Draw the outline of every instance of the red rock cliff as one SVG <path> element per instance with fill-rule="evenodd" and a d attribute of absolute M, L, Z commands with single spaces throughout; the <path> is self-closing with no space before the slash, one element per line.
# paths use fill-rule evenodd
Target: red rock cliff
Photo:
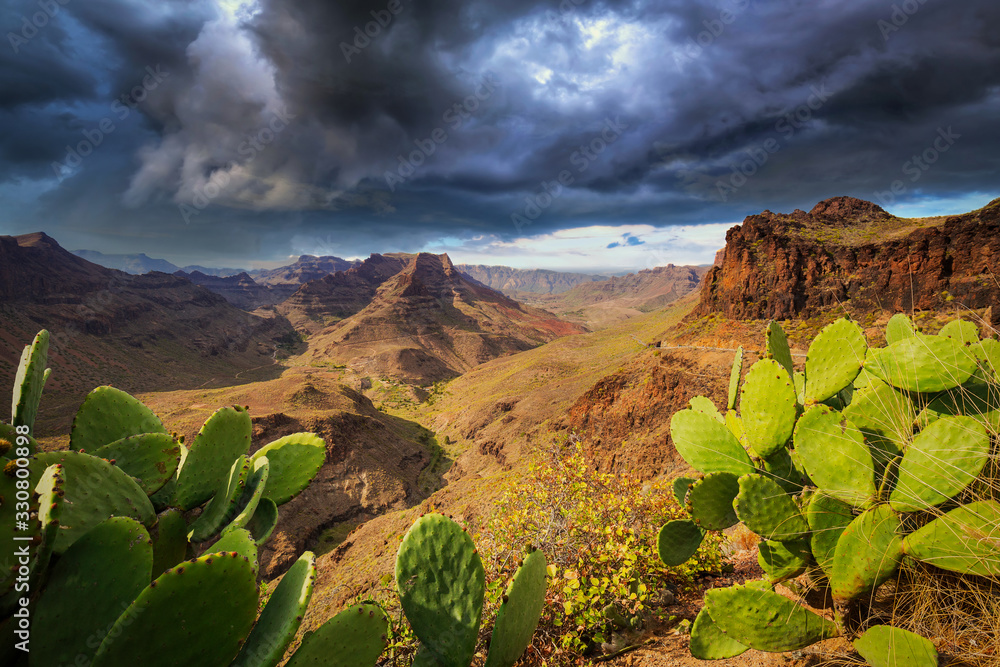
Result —
<path fill-rule="evenodd" d="M 937 308 L 947 303 L 980 309 L 995 304 L 1000 293 L 1000 198 L 976 212 L 940 218 L 906 219 L 894 217 L 873 203 L 843 196 L 818 203 L 809 213 L 799 210 L 787 215 L 766 211 L 729 230 L 722 260 L 710 270 L 703 281 L 696 315 L 719 313 L 734 319 L 783 319 L 811 315 L 829 306 L 845 305 L 852 312 L 925 310 Z"/>

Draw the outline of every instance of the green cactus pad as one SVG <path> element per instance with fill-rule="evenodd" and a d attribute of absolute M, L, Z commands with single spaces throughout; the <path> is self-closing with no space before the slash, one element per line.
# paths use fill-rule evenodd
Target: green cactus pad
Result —
<path fill-rule="evenodd" d="M 737 349 L 734 359 L 731 370 L 728 389 L 727 410 L 735 410 L 738 394 L 739 383 L 741 378 L 744 352 L 742 346 Z"/>
<path fill-rule="evenodd" d="M 754 467 L 749 456 L 729 429 L 708 415 L 688 409 L 680 411 L 673 415 L 670 426 L 671 437 L 675 448 L 689 465 L 703 474 L 718 472 L 728 472 L 737 476 L 754 471 Z"/>
<path fill-rule="evenodd" d="M 273 501 L 267 498 L 261 498 L 252 518 L 246 525 L 246 529 L 249 530 L 255 541 L 258 546 L 263 545 L 269 538 L 276 527 L 278 519 L 278 511 L 277 507 Z"/>
<path fill-rule="evenodd" d="M 807 474 L 818 487 L 832 496 L 858 506 L 875 496 L 874 465 L 870 451 L 864 443 L 863 436 L 857 427 L 839 412 L 823 405 L 817 405 L 808 409 L 798 421 L 793 438 L 798 460 L 805 468 Z"/>
<path fill-rule="evenodd" d="M 63 553 L 70 545 L 93 527 L 114 516 L 131 517 L 150 527 L 156 519 L 155 512 L 147 496 L 131 477 L 105 460 L 86 454 L 70 451 L 57 451 L 38 454 L 32 464 L 39 472 L 49 465 L 60 464 L 64 467 L 66 476 L 65 495 L 67 502 L 60 518 L 60 527 L 54 548 L 56 553 Z"/>
<path fill-rule="evenodd" d="M 255 575 L 258 570 L 258 551 L 257 544 L 248 530 L 244 529 L 233 529 L 220 537 L 214 544 L 206 549 L 204 553 L 229 553 L 234 552 L 246 560 L 252 565 Z"/>
<path fill-rule="evenodd" d="M 14 427 L 25 425 L 33 429 L 45 383 L 49 373 L 46 367 L 49 344 L 49 334 L 47 330 L 41 330 L 35 337 L 32 343 L 24 348 L 14 382 L 12 401 L 12 418 L 11 423 Z"/>
<path fill-rule="evenodd" d="M 690 408 L 703 413 L 712 417 L 721 423 L 725 423 L 725 419 L 711 400 L 703 396 L 697 396 L 690 399 L 689 404 Z"/>
<path fill-rule="evenodd" d="M 37 602 L 33 624 L 32 663 L 40 665 L 80 664 L 80 656 L 90 661 L 101 639 L 122 613 L 149 584 L 153 559 L 152 547 L 146 530 L 132 518 L 116 517 L 99 524 L 73 544 L 52 568 L 46 585 Z"/>
<path fill-rule="evenodd" d="M 788 450 L 783 448 L 763 460 L 764 470 L 757 472 L 774 481 L 787 493 L 797 493 L 803 489 L 803 480 L 802 475 L 795 465 Z"/>
<path fill-rule="evenodd" d="M 787 372 L 790 379 L 794 374 L 794 364 L 787 337 L 779 323 L 775 321 L 771 321 L 768 326 L 766 332 L 766 346 L 768 358 L 778 362 L 783 369 Z"/>
<path fill-rule="evenodd" d="M 271 461 L 268 482 L 264 491 L 264 497 L 271 499 L 276 505 L 280 505 L 292 499 L 307 487 L 324 463 L 326 452 L 325 440 L 312 433 L 296 433 L 284 437 L 266 445 L 253 454 L 252 461 L 266 456 Z"/>
<path fill-rule="evenodd" d="M 223 533 L 231 529 L 246 527 L 251 520 L 262 498 L 268 480 L 269 468 L 269 461 L 267 457 L 261 457 L 251 462 L 251 469 L 246 479 L 242 493 L 235 506 L 236 514 L 223 531 Z"/>
<path fill-rule="evenodd" d="M 796 370 L 793 374 L 793 383 L 795 387 L 797 396 L 797 400 L 800 405 L 805 404 L 805 373 Z"/>
<path fill-rule="evenodd" d="M 936 519 L 906 537 L 903 546 L 906 554 L 916 559 L 949 571 L 991 577 L 1000 576 L 1000 504 L 991 499 L 972 503 L 959 507 Z"/>
<path fill-rule="evenodd" d="M 147 407 L 129 394 L 110 386 L 96 387 L 89 393 L 75 416 L 72 426 L 70 438 L 70 449 L 91 453 L 104 446 L 130 436 L 146 433 L 166 433 L 166 430 L 158 417 Z"/>
<path fill-rule="evenodd" d="M 797 395 L 790 376 L 776 360 L 765 359 L 754 364 L 747 373 L 741 392 L 741 410 L 744 432 L 749 445 L 759 458 L 767 458 L 784 447 L 792 435 L 797 415 Z"/>
<path fill-rule="evenodd" d="M 201 542 L 220 532 L 238 512 L 237 504 L 242 495 L 251 464 L 247 457 L 240 455 L 232 464 L 228 477 L 224 480 L 211 500 L 204 508 L 200 516 L 191 524 L 187 539 L 193 542 Z"/>
<path fill-rule="evenodd" d="M 45 469 L 34 489 L 38 495 L 38 521 L 40 541 L 34 548 L 29 571 L 28 590 L 37 590 L 39 581 L 46 572 L 60 534 L 60 529 L 69 504 L 65 494 L 66 484 L 65 471 L 62 465 L 52 465 Z"/>
<path fill-rule="evenodd" d="M 740 444 L 745 447 L 747 446 L 745 430 L 744 429 L 742 418 L 738 416 L 735 410 L 728 410 L 725 416 L 725 422 L 727 427 Z"/>
<path fill-rule="evenodd" d="M 704 532 L 691 520 L 672 520 L 662 526 L 658 535 L 658 552 L 660 560 L 668 567 L 675 567 L 683 564 L 695 555 L 703 540 Z"/>
<path fill-rule="evenodd" d="M 427 514 L 417 520 L 405 535 L 397 554 L 395 573 L 400 602 L 417 638 L 444 665 L 469 665 L 474 655 L 485 589 L 483 566 L 471 537 L 454 521 L 439 514 Z"/>
<path fill-rule="evenodd" d="M 156 537 L 154 541 L 153 554 L 152 579 L 156 579 L 165 571 L 175 566 L 186 559 L 189 544 L 187 540 L 187 526 L 182 512 L 175 509 L 170 509 L 158 516 Z"/>
<path fill-rule="evenodd" d="M 880 505 L 861 514 L 844 530 L 837 544 L 829 575 L 830 583 L 834 599 L 840 601 L 849 601 L 885 582 L 893 575 L 902 556 L 902 540 L 898 533 L 901 521 L 888 505 Z"/>
<path fill-rule="evenodd" d="M 877 379 L 865 388 L 856 392 L 850 404 L 843 411 L 844 416 L 859 428 L 866 439 L 873 455 L 884 461 L 903 452 L 912 438 L 913 423 L 916 417 L 914 406 L 908 395 Z"/>
<path fill-rule="evenodd" d="M 838 636 L 838 630 L 835 624 L 775 592 L 744 586 L 733 586 L 726 588 L 709 589 L 705 594 L 705 606 L 714 621 L 727 636 L 754 649 L 770 652 L 782 652 L 800 649 L 817 642 Z"/>
<path fill-rule="evenodd" d="M 895 387 L 908 391 L 925 393 L 943 391 L 960 386 L 970 379 L 978 367 L 975 357 L 970 350 L 951 338 L 936 336 L 917 335 L 896 342 L 886 348 L 876 350 L 866 362 L 866 368 L 876 376 Z"/>
<path fill-rule="evenodd" d="M 870 628 L 852 643 L 855 648 L 871 667 L 938 667 L 938 654 L 933 644 L 927 639 L 903 629 L 884 625 L 877 625 Z"/>
<path fill-rule="evenodd" d="M 733 474 L 726 472 L 717 472 L 709 474 L 691 486 L 686 499 L 686 506 L 696 525 L 704 530 L 723 530 L 739 522 L 733 503 L 740 490 L 738 478 Z"/>
<path fill-rule="evenodd" d="M 917 331 L 909 317 L 901 313 L 897 313 L 891 317 L 886 326 L 886 336 L 887 346 L 905 339 L 914 337 Z"/>
<path fill-rule="evenodd" d="M 984 426 L 970 416 L 942 417 L 931 424 L 915 438 L 899 465 L 898 480 L 890 498 L 891 509 L 901 512 L 922 510 L 941 504 L 967 487 L 980 473 L 988 461 L 990 448 L 990 438 Z"/>
<path fill-rule="evenodd" d="M 530 643 L 535 631 L 544 606 L 547 581 L 546 576 L 546 560 L 542 550 L 536 550 L 526 556 L 522 564 L 515 573 L 503 602 L 498 610 L 485 667 L 512 667 L 522 655 Z"/>
<path fill-rule="evenodd" d="M 797 540 L 784 542 L 772 541 L 763 541 L 758 546 L 758 563 L 764 571 L 769 583 L 773 585 L 799 576 L 804 573 L 812 560 L 810 545 L 807 540 Z"/>
<path fill-rule="evenodd" d="M 178 469 L 174 501 L 174 505 L 186 511 L 204 503 L 214 495 L 226 480 L 234 461 L 249 450 L 252 428 L 251 420 L 248 411 L 231 407 L 224 407 L 212 414 L 198 433 L 185 459 Z"/>
<path fill-rule="evenodd" d="M 994 383 L 1000 381 L 1000 341 L 993 339 L 986 339 L 977 344 L 972 347 L 972 351 L 977 360 L 986 380 Z"/>
<path fill-rule="evenodd" d="M 298 631 L 313 593 L 313 588 L 316 577 L 315 557 L 312 552 L 305 551 L 284 575 L 271 595 L 253 629 L 243 645 L 233 665 L 241 667 L 276 667 Z"/>
<path fill-rule="evenodd" d="M 733 504 L 738 517 L 748 528 L 766 540 L 785 541 L 801 539 L 809 533 L 808 524 L 792 498 L 774 481 L 758 474 L 749 474 L 738 478 L 739 492 Z"/>
<path fill-rule="evenodd" d="M 14 536 L 23 531 L 17 531 L 16 514 L 14 510 L 16 499 L 16 479 L 7 475 L 0 473 L 0 528 L 0 543 L 11 545 L 15 543 Z M 4 594 L 13 585 L 16 575 L 12 569 L 17 559 L 10 553 L 1 553 L 0 558 L 0 595 Z M 33 535 L 38 533 L 39 525 L 37 521 L 29 520 L 29 534 Z M 0 457 L 0 468 L 6 467 L 11 461 L 4 457 Z M 33 510 L 38 507 L 29 507 Z"/>
<path fill-rule="evenodd" d="M 1000 386 L 994 383 L 987 384 L 971 381 L 961 387 L 939 394 L 931 400 L 916 418 L 916 423 L 919 428 L 925 428 L 932 422 L 946 415 L 964 415 L 976 419 L 993 435 L 1000 433 Z"/>
<path fill-rule="evenodd" d="M 127 437 L 99 448 L 91 453 L 96 456 L 115 462 L 115 465 L 135 479 L 146 494 L 151 496 L 159 490 L 174 476 L 180 461 L 180 445 L 171 435 L 164 433 L 148 433 Z"/>
<path fill-rule="evenodd" d="M 150 499 L 155 509 L 159 512 L 173 505 L 176 488 L 177 472 L 175 471 L 174 475 L 157 491 L 150 495 Z M 179 451 L 177 471 L 179 470 L 183 465 L 188 453 L 188 448 L 182 443 L 178 442 Z"/>
<path fill-rule="evenodd" d="M 700 660 L 716 660 L 733 658 L 747 651 L 749 647 L 729 637 L 715 624 L 707 610 L 704 606 L 699 612 L 691 628 L 691 632 L 689 648 L 692 656 Z"/>
<path fill-rule="evenodd" d="M 379 606 L 366 604 L 349 607 L 329 620 L 304 639 L 300 647 L 286 664 L 289 667 L 373 667 L 387 645 L 388 620 L 383 610 Z"/>
<path fill-rule="evenodd" d="M 227 667 L 238 653 L 241 643 L 250 632 L 258 608 L 258 593 L 253 568 L 243 557 L 213 553 L 183 563 L 167 571 L 141 592 L 136 600 L 122 613 L 98 649 L 93 663 L 94 667 L 175 667 L 179 665 L 197 665 L 201 667 Z"/>
<path fill-rule="evenodd" d="M 957 319 L 949 322 L 939 331 L 938 335 L 942 337 L 952 338 L 962 345 L 971 345 L 980 342 L 979 331 L 979 327 L 972 322 Z"/>
<path fill-rule="evenodd" d="M 686 495 L 691 485 L 698 481 L 698 478 L 682 476 L 675 479 L 672 484 L 673 491 L 676 499 L 679 505 L 684 506 L 686 501 Z"/>
<path fill-rule="evenodd" d="M 810 540 L 810 547 L 815 559 L 823 571 L 829 576 L 832 566 L 837 544 L 844 531 L 854 519 L 851 506 L 823 492 L 819 491 L 812 496 L 806 510 L 806 518 L 811 531 Z"/>
<path fill-rule="evenodd" d="M 824 328 L 813 341 L 808 350 L 805 368 L 805 401 L 819 403 L 831 398 L 854 381 L 863 366 L 868 348 L 863 332 L 857 324 L 852 321 L 842 318 Z"/>

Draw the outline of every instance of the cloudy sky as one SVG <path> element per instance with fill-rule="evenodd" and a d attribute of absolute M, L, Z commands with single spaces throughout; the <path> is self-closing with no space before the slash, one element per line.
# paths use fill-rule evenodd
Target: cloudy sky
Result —
<path fill-rule="evenodd" d="M 787 212 L 842 193 L 878 201 L 897 215 L 963 213 L 1000 196 L 1000 5 L 994 0 L 640 0 L 624 2 L 589 0 L 379 0 L 372 2 L 311 0 L 0 0 L 0 233 L 17 234 L 43 229 L 68 248 L 145 253 L 181 264 L 253 266 L 303 253 L 351 257 L 395 250 L 449 252 L 456 261 L 599 271 L 710 261 L 730 225 L 764 209 Z"/>

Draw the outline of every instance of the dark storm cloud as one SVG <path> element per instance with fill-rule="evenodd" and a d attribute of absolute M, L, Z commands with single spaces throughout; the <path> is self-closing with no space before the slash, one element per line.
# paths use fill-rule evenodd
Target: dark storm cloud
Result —
<path fill-rule="evenodd" d="M 170 73 L 84 162 L 38 194 L 28 189 L 3 226 L 22 232 L 32 227 L 31 216 L 44 215 L 53 225 L 100 229 L 106 240 L 118 226 L 181 251 L 195 239 L 236 237 L 242 250 L 266 254 L 340 243 L 346 254 L 420 247 L 436 238 L 488 234 L 510 237 L 594 224 L 733 221 L 764 208 L 787 211 L 839 193 L 886 200 L 882 204 L 995 192 L 1000 150 L 1000 6 L 990 0 L 818 1 L 774 0 L 471 2 L 264 0 L 234 19 L 208 1 L 148 3 L 125 0 L 73 0 L 18 53 L 0 53 L 0 180 L 53 178 L 50 165 L 141 81 L 148 66 L 160 66 Z M 9 2 L 3 21 L 16 29 L 25 10 Z M 945 152 L 933 147 L 942 132 L 952 138 Z"/>

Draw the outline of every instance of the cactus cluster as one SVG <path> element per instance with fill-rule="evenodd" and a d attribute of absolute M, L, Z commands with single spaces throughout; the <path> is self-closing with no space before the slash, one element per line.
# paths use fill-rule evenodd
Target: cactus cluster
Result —
<path fill-rule="evenodd" d="M 886 347 L 870 348 L 860 327 L 844 318 L 825 328 L 809 346 L 803 373 L 795 370 L 785 334 L 776 322 L 768 325 L 766 353 L 746 373 L 740 388 L 744 350 L 737 352 L 724 416 L 702 397 L 672 417 L 671 434 L 676 449 L 701 476 L 679 479 L 674 489 L 689 511 L 690 519 L 667 523 L 661 530 L 658 549 L 665 565 L 679 565 L 694 554 L 706 530 L 721 530 L 740 522 L 760 537 L 758 559 L 766 579 L 708 592 L 692 630 L 691 653 L 701 659 L 729 659 L 751 648 L 776 652 L 795 650 L 833 636 L 855 636 L 855 648 L 872 666 L 920 667 L 938 664 L 931 642 L 900 628 L 857 623 L 856 604 L 893 576 L 905 558 L 961 574 L 1000 577 L 1000 503 L 972 492 L 984 473 L 1000 423 L 1000 393 L 997 389 L 1000 341 L 979 339 L 977 328 L 969 322 L 953 321 L 937 335 L 920 334 L 906 315 L 896 315 L 888 322 Z M 818 587 L 829 589 L 835 606 L 832 621 L 774 591 L 774 586 L 806 573 Z"/>
<path fill-rule="evenodd" d="M 15 567 L 0 580 L 0 663 L 44 667 L 59 665 L 127 666 L 274 667 L 281 662 L 298 631 L 312 595 L 316 572 L 314 554 L 306 551 L 285 574 L 258 615 L 258 547 L 268 539 L 277 521 L 277 508 L 304 491 L 325 461 L 325 441 L 312 433 L 298 433 L 276 440 L 250 455 L 251 421 L 246 407 L 224 407 L 210 416 L 189 448 L 151 410 L 129 394 L 108 386 L 93 389 L 74 418 L 69 451 L 40 452 L 31 437 L 18 441 L 16 427 L 32 427 L 44 382 L 48 335 L 43 330 L 25 352 L 17 375 L 11 424 L 0 424 L 1 454 L 24 460 L 26 476 L 8 456 L 0 456 L 0 537 L 14 542 L 16 491 L 29 489 L 31 528 L 29 582 L 31 618 L 30 653 L 16 650 L 16 612 L 25 594 L 13 585 L 21 570 Z M 396 563 L 401 603 L 422 645 L 414 661 L 440 667 L 467 667 L 473 660 L 484 594 L 483 567 L 470 537 L 450 519 L 432 513 L 419 519 L 403 541 Z M 329 665 L 372 667 L 388 645 L 389 619 L 379 605 L 362 604 L 350 606 L 307 635 L 286 664 L 296 667 Z M 497 616 L 487 666 L 511 667 L 524 652 L 537 626 L 545 596 L 547 562 L 539 550 L 527 556 L 513 579 Z"/>
<path fill-rule="evenodd" d="M 28 549 L 27 577 L 18 565 L 0 574 L 0 654 L 3 664 L 47 667 L 63 664 L 277 666 L 295 635 L 311 595 L 315 571 L 312 553 L 306 552 L 280 582 L 258 619 L 257 548 L 268 538 L 278 518 L 276 509 L 306 488 L 325 460 L 325 441 L 310 433 L 298 433 L 270 443 L 250 457 L 251 420 L 245 407 L 222 408 L 210 417 L 189 449 L 177 435 L 168 433 L 159 418 L 133 396 L 107 385 L 93 390 L 74 417 L 68 451 L 41 452 L 33 439 L 22 434 L 33 427 L 46 378 L 48 333 L 42 330 L 23 354 L 13 394 L 11 423 L 0 423 L 0 538 Z M 27 594 L 31 619 L 30 652 L 17 650 L 16 616 Z M 14 510 L 19 490 L 29 511 Z M 15 535 L 33 535 L 30 541 L 14 542 Z M 28 517 L 28 531 L 14 520 Z"/>

